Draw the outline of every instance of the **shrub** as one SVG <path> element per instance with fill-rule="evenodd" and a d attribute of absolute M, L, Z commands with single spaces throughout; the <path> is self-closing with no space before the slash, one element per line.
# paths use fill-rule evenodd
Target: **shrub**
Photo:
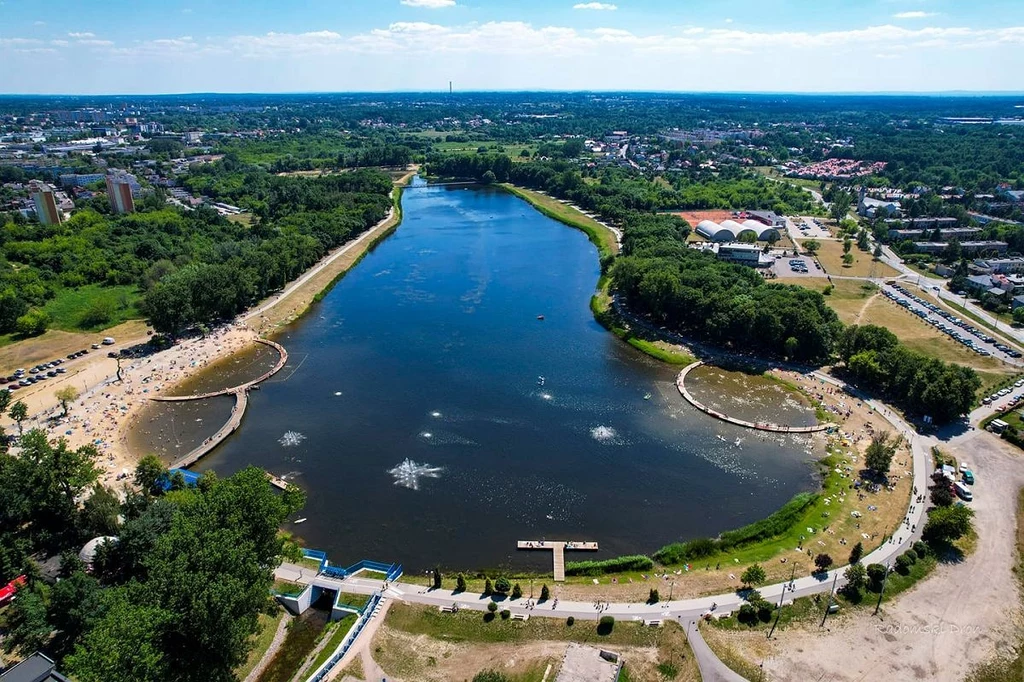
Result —
<path fill-rule="evenodd" d="M 862 542 L 857 542 L 851 550 L 849 561 L 850 564 L 855 564 L 859 563 L 863 555 L 864 550 Z"/>
<path fill-rule="evenodd" d="M 869 579 L 873 590 L 877 591 L 879 589 L 883 582 L 887 573 L 887 567 L 881 564 L 873 563 L 875 564 L 869 564 L 866 568 L 868 579 Z"/>
<path fill-rule="evenodd" d="M 611 616 L 607 615 L 600 618 L 597 629 L 597 634 L 606 636 L 611 633 L 614 627 L 615 619 Z"/>
<path fill-rule="evenodd" d="M 800 493 L 787 503 L 779 510 L 766 518 L 736 530 L 722 533 L 718 544 L 720 549 L 727 549 L 737 546 L 775 537 L 784 533 L 791 529 L 795 523 L 799 522 L 807 508 L 818 499 L 818 495 L 811 493 Z"/>
<path fill-rule="evenodd" d="M 656 604 L 660 601 L 660 597 L 659 592 L 656 588 L 652 588 L 649 593 L 649 597 L 647 601 L 648 604 Z"/>
<path fill-rule="evenodd" d="M 502 576 L 497 579 L 494 584 L 494 591 L 503 595 L 507 594 L 511 589 L 511 583 L 506 577 Z"/>
<path fill-rule="evenodd" d="M 829 554 L 822 553 L 815 556 L 814 562 L 816 567 L 819 572 L 825 572 L 833 564 L 833 560 Z"/>
<path fill-rule="evenodd" d="M 482 671 L 472 678 L 472 682 L 511 682 L 509 678 L 502 673 L 492 670 L 485 671 Z"/>
<path fill-rule="evenodd" d="M 522 592 L 520 584 L 516 583 L 512 588 L 511 597 L 514 600 L 522 598 Z"/>
<path fill-rule="evenodd" d="M 488 577 L 485 581 L 484 591 L 483 592 L 483 596 L 491 596 L 493 593 L 493 587 L 490 579 Z"/>
<path fill-rule="evenodd" d="M 919 557 L 913 549 L 909 549 L 904 552 L 905 557 L 906 555 L 911 563 L 911 564 L 916 563 Z"/>
<path fill-rule="evenodd" d="M 744 571 L 741 575 L 741 582 L 745 585 L 759 585 L 764 583 L 766 579 L 766 571 L 758 564 L 753 564 Z"/>
<path fill-rule="evenodd" d="M 541 590 L 540 597 L 540 601 L 547 601 L 550 597 L 550 592 L 548 586 L 545 584 L 543 584 Z"/>
<path fill-rule="evenodd" d="M 930 549 L 927 544 L 923 541 L 918 540 L 912 546 L 919 558 L 923 558 L 929 554 Z"/>
<path fill-rule="evenodd" d="M 571 627 L 572 626 L 573 626 L 575 622 L 575 618 L 573 616 L 569 616 L 566 620 L 566 625 Z"/>
<path fill-rule="evenodd" d="M 847 583 L 844 589 L 851 593 L 857 591 L 865 585 L 868 575 L 867 571 L 861 563 L 854 563 L 847 568 L 844 574 Z"/>
<path fill-rule="evenodd" d="M 507 609 L 505 609 L 500 612 L 500 616 L 502 620 L 507 620 L 511 617 L 511 612 Z"/>
<path fill-rule="evenodd" d="M 953 493 L 949 489 L 948 485 L 941 482 L 931 488 L 930 499 L 933 505 L 940 507 L 947 507 L 952 505 L 955 500 Z"/>
<path fill-rule="evenodd" d="M 895 561 L 895 567 L 897 571 L 903 575 L 908 575 L 910 568 L 913 565 L 914 561 L 905 553 L 898 556 Z"/>
<path fill-rule="evenodd" d="M 952 542 L 971 532 L 974 513 L 969 507 L 956 505 L 929 510 L 928 514 L 929 517 L 922 534 L 926 540 L 944 543 Z"/>
<path fill-rule="evenodd" d="M 630 555 L 599 561 L 567 562 L 565 567 L 566 575 L 579 576 L 593 576 L 618 572 L 651 570 L 654 564 L 651 558 L 643 555 Z"/>
<path fill-rule="evenodd" d="M 744 603 L 740 607 L 737 617 L 739 622 L 751 625 L 755 623 L 757 619 L 757 609 L 752 605 L 748 603 Z"/>
<path fill-rule="evenodd" d="M 756 605 L 757 616 L 759 620 L 766 623 L 770 621 L 773 609 L 773 605 L 767 601 L 763 600 Z"/>
<path fill-rule="evenodd" d="M 40 310 L 31 310 L 17 319 L 15 325 L 15 330 L 18 335 L 23 336 L 36 336 L 45 332 L 50 321 L 49 316 L 44 312 Z"/>
<path fill-rule="evenodd" d="M 492 613 L 496 612 L 498 610 L 498 606 L 496 602 L 492 601 L 490 601 L 487 606 L 487 610 Z"/>
<path fill-rule="evenodd" d="M 707 538 L 699 538 L 683 543 L 673 543 L 662 548 L 654 554 L 654 559 L 664 565 L 672 565 L 692 561 L 714 555 L 718 550 L 718 546 L 715 540 Z"/>
<path fill-rule="evenodd" d="M 458 574 L 456 584 L 456 592 L 466 592 L 467 586 L 465 578 L 462 574 Z"/>

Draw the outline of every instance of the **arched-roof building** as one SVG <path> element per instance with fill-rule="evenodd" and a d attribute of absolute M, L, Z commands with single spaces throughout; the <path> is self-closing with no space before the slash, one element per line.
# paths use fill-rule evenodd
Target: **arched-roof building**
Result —
<path fill-rule="evenodd" d="M 781 238 L 779 231 L 775 228 L 754 220 L 749 219 L 743 222 L 743 226 L 748 229 L 755 231 L 757 235 L 758 241 L 769 241 L 773 239 L 776 241 Z"/>
<path fill-rule="evenodd" d="M 726 220 L 721 223 L 722 228 L 730 230 L 733 234 L 736 241 L 741 240 L 744 235 L 750 235 L 756 238 L 758 231 L 741 224 L 733 220 Z"/>
<path fill-rule="evenodd" d="M 79 554 L 79 558 L 87 567 L 91 567 L 97 551 L 100 546 L 106 543 L 116 544 L 119 538 L 115 536 L 101 536 L 93 539 L 85 544 Z"/>
<path fill-rule="evenodd" d="M 712 242 L 726 242 L 735 240 L 736 236 L 731 230 L 712 221 L 708 220 L 703 220 L 697 226 L 695 231 L 700 236 Z"/>

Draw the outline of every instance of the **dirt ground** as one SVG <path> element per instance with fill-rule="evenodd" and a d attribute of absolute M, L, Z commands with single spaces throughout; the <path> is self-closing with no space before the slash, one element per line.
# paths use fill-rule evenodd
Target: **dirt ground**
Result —
<path fill-rule="evenodd" d="M 710 220 L 714 222 L 719 223 L 729 219 L 734 219 L 733 211 L 729 210 L 707 210 L 703 211 L 686 211 L 678 212 L 674 214 L 685 219 L 694 229 L 702 220 Z"/>
<path fill-rule="evenodd" d="M 834 620 L 829 628 L 820 632 L 816 625 L 779 631 L 768 649 L 762 651 L 764 636 L 759 633 L 724 633 L 733 645 L 733 650 L 757 666 L 765 660 L 766 679 L 803 681 L 808 680 L 852 681 L 873 680 L 899 680 L 960 681 L 974 668 L 1011 644 L 1013 629 L 1021 623 L 1020 594 L 1014 573 L 1017 492 L 1024 484 L 1024 458 L 1010 446 L 984 431 L 972 430 L 941 445 L 954 455 L 971 463 L 977 474 L 974 503 L 978 547 L 962 563 L 940 565 L 931 576 L 882 609 L 881 617 L 871 617 L 871 610 L 859 611 Z"/>
<path fill-rule="evenodd" d="M 887 264 L 874 260 L 871 254 L 862 251 L 854 245 L 850 252 L 855 257 L 852 265 L 848 267 L 842 263 L 843 254 L 842 241 L 818 240 L 820 244 L 817 254 L 817 258 L 823 269 L 831 275 L 881 278 L 897 276 L 899 273 Z M 807 239 L 799 242 L 802 248 Z"/>

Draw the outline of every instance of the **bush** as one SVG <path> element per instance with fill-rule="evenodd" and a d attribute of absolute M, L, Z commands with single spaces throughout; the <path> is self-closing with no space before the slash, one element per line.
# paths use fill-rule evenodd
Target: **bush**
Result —
<path fill-rule="evenodd" d="M 759 585 L 764 583 L 766 579 L 766 571 L 758 564 L 753 564 L 744 571 L 741 575 L 741 582 L 745 585 Z"/>
<path fill-rule="evenodd" d="M 493 587 L 490 579 L 488 577 L 485 581 L 485 584 L 483 592 L 483 596 L 491 596 L 493 593 Z"/>
<path fill-rule="evenodd" d="M 456 584 L 456 592 L 466 592 L 467 586 L 465 578 L 462 574 L 458 574 Z"/>
<path fill-rule="evenodd" d="M 574 625 L 576 619 L 572 616 L 568 616 L 566 620 L 566 625 L 570 627 Z"/>
<path fill-rule="evenodd" d="M 511 682 L 509 678 L 502 673 L 492 670 L 485 671 L 482 671 L 472 678 L 472 682 Z"/>
<path fill-rule="evenodd" d="M 944 543 L 950 543 L 962 537 L 970 532 L 973 526 L 972 521 L 974 513 L 969 507 L 956 505 L 929 510 L 928 514 L 929 517 L 922 534 L 926 540 Z"/>
<path fill-rule="evenodd" d="M 595 576 L 610 573 L 651 570 L 654 564 L 651 558 L 643 555 L 630 555 L 599 561 L 567 562 L 565 568 L 566 575 L 579 576 Z"/>
<path fill-rule="evenodd" d="M 511 589 L 511 583 L 506 577 L 502 576 L 497 579 L 494 584 L 494 591 L 498 593 L 503 595 L 507 594 Z"/>
<path fill-rule="evenodd" d="M 605 636 L 611 633 L 614 627 L 615 620 L 614 617 L 605 615 L 601 617 L 598 624 L 597 630 L 597 634 Z"/>
<path fill-rule="evenodd" d="M 930 499 L 933 505 L 940 507 L 946 507 L 951 506 L 956 499 L 946 483 L 941 482 L 931 488 Z"/>
<path fill-rule="evenodd" d="M 511 612 L 507 609 L 505 609 L 500 612 L 500 616 L 502 620 L 507 620 L 511 617 Z"/>
<path fill-rule="evenodd" d="M 859 563 L 863 555 L 864 548 L 862 542 L 857 542 L 852 549 L 850 554 L 849 561 L 850 564 L 855 564 Z"/>
<path fill-rule="evenodd" d="M 515 600 L 522 598 L 522 592 L 520 584 L 516 583 L 512 588 L 511 599 Z"/>
<path fill-rule="evenodd" d="M 540 601 L 545 601 L 549 600 L 550 596 L 550 592 L 548 586 L 545 584 L 543 584 L 541 590 L 540 597 Z"/>
<path fill-rule="evenodd" d="M 751 604 L 745 603 L 740 606 L 737 617 L 738 621 L 745 624 L 752 625 L 757 622 L 757 609 Z"/>
<path fill-rule="evenodd" d="M 660 600 L 660 595 L 658 589 L 652 588 L 649 593 L 649 597 L 647 601 L 648 604 L 657 604 Z"/>
<path fill-rule="evenodd" d="M 16 333 L 21 336 L 36 336 L 45 332 L 50 321 L 49 316 L 44 312 L 40 310 L 32 310 L 16 319 L 15 328 Z"/>
<path fill-rule="evenodd" d="M 911 565 L 915 562 L 905 553 L 898 556 L 895 561 L 895 567 L 898 572 L 903 575 L 909 574 Z"/>
<path fill-rule="evenodd" d="M 829 554 L 822 553 L 815 556 L 814 562 L 818 572 L 825 572 L 833 564 L 833 560 Z"/>
<path fill-rule="evenodd" d="M 916 553 L 919 558 L 924 558 L 929 554 L 930 550 L 927 544 L 923 541 L 918 540 L 914 543 L 912 547 Z"/>
<path fill-rule="evenodd" d="M 881 586 L 887 573 L 887 567 L 881 564 L 873 563 L 875 564 L 869 564 L 866 569 L 868 578 L 872 588 L 876 592 Z"/>
<path fill-rule="evenodd" d="M 757 616 L 759 620 L 766 623 L 770 621 L 773 609 L 773 605 L 769 602 L 763 600 L 756 605 Z"/>
<path fill-rule="evenodd" d="M 903 554 L 908 557 L 911 564 L 916 563 L 919 557 L 916 552 L 912 549 L 907 549 Z"/>
<path fill-rule="evenodd" d="M 711 556 L 719 550 L 716 541 L 708 538 L 699 538 L 683 543 L 673 543 L 662 548 L 654 554 L 654 559 L 664 565 L 672 565 L 692 561 Z"/>
<path fill-rule="evenodd" d="M 866 584 L 868 576 L 867 571 L 861 563 L 853 563 L 845 571 L 844 576 L 847 582 L 843 589 L 845 594 L 852 595 L 859 593 L 860 589 Z"/>
<path fill-rule="evenodd" d="M 498 610 L 498 606 L 496 602 L 492 601 L 490 601 L 487 606 L 487 610 L 491 613 L 493 613 L 497 611 Z"/>

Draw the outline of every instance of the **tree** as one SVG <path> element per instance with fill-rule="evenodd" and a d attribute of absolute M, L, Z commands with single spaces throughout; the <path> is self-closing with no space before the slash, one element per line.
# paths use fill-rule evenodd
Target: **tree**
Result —
<path fill-rule="evenodd" d="M 467 588 L 467 584 L 464 576 L 461 573 L 457 575 L 456 586 L 456 592 L 465 592 Z"/>
<path fill-rule="evenodd" d="M 118 518 L 121 512 L 119 499 L 111 490 L 99 484 L 95 484 L 92 495 L 84 502 L 81 515 L 83 527 L 93 536 L 113 536 L 117 534 L 120 526 Z"/>
<path fill-rule="evenodd" d="M 67 385 L 55 391 L 55 395 L 62 407 L 64 416 L 68 416 L 68 404 L 77 400 L 80 394 L 79 390 L 74 385 Z"/>
<path fill-rule="evenodd" d="M 797 338 L 792 336 L 787 338 L 784 345 L 786 357 L 791 358 L 795 357 L 799 349 L 799 342 Z"/>
<path fill-rule="evenodd" d="M 849 255 L 852 248 L 852 242 L 848 237 L 843 240 L 842 246 L 844 255 Z"/>
<path fill-rule="evenodd" d="M 1024 325 L 1024 307 L 1017 307 L 1012 312 L 1013 321 L 1015 325 Z"/>
<path fill-rule="evenodd" d="M 440 589 L 442 584 L 442 576 L 439 570 L 436 566 L 433 570 L 432 583 L 434 589 Z"/>
<path fill-rule="evenodd" d="M 649 597 L 647 601 L 648 604 L 657 604 L 660 600 L 660 595 L 658 589 L 654 588 L 650 588 Z"/>
<path fill-rule="evenodd" d="M 494 592 L 492 584 L 490 578 L 485 578 L 485 584 L 483 592 L 483 596 L 491 596 Z"/>
<path fill-rule="evenodd" d="M 31 310 L 18 318 L 15 325 L 15 330 L 18 335 L 26 337 L 37 336 L 45 332 L 50 321 L 49 316 L 41 310 Z"/>
<path fill-rule="evenodd" d="M 923 531 L 923 536 L 928 542 L 950 543 L 970 533 L 973 525 L 972 520 L 975 512 L 968 507 L 959 505 L 940 507 L 929 510 L 928 515 L 928 520 Z"/>
<path fill-rule="evenodd" d="M 842 256 L 842 261 L 845 267 L 853 266 L 852 265 L 855 259 L 852 253 L 847 253 Z"/>
<path fill-rule="evenodd" d="M 816 556 L 814 560 L 814 564 L 819 572 L 825 572 L 833 564 L 833 560 L 831 556 L 822 552 Z"/>
<path fill-rule="evenodd" d="M 158 457 L 151 454 L 142 457 L 136 467 L 133 480 L 138 487 L 147 495 L 156 495 L 163 492 L 163 482 L 166 478 L 168 473 L 166 468 Z"/>
<path fill-rule="evenodd" d="M 937 507 L 946 507 L 950 506 L 954 503 L 956 498 L 950 489 L 948 483 L 940 482 L 931 487 L 930 497 L 931 503 Z"/>
<path fill-rule="evenodd" d="M 16 651 L 27 656 L 42 648 L 45 642 L 49 639 L 52 629 L 47 617 L 46 605 L 42 595 L 35 589 L 19 589 L 7 616 L 6 636 L 3 642 L 3 648 L 8 653 Z"/>
<path fill-rule="evenodd" d="M 876 245 L 873 251 L 873 258 L 877 260 L 883 256 L 883 250 L 881 244 L 876 244 Z"/>
<path fill-rule="evenodd" d="M 763 584 L 767 578 L 766 573 L 762 566 L 755 563 L 748 567 L 741 575 L 741 581 L 744 586 L 754 586 Z"/>
<path fill-rule="evenodd" d="M 884 477 L 888 475 L 897 446 L 895 441 L 891 439 L 891 434 L 886 431 L 875 433 L 866 451 L 865 462 L 868 469 L 878 476 Z"/>
<path fill-rule="evenodd" d="M 884 565 L 875 563 L 876 564 L 870 564 L 866 567 L 867 575 L 873 591 L 879 591 L 887 573 L 888 569 Z"/>
<path fill-rule="evenodd" d="M 810 239 L 802 243 L 804 250 L 813 255 L 821 248 L 821 244 L 818 240 Z"/>
<path fill-rule="evenodd" d="M 496 176 L 494 172 L 489 170 L 484 173 L 482 179 L 482 183 L 486 185 L 494 184 L 497 180 Z"/>
<path fill-rule="evenodd" d="M 105 596 L 97 580 L 84 572 L 80 565 L 53 586 L 48 607 L 48 621 L 57 633 L 49 648 L 60 658 L 70 654 L 105 613 L 107 608 Z M 62 562 L 62 572 L 66 569 Z M 78 556 L 71 555 L 76 561 Z"/>
<path fill-rule="evenodd" d="M 507 577 L 501 576 L 495 581 L 494 588 L 495 591 L 503 595 L 507 594 L 511 589 L 511 584 Z"/>
<path fill-rule="evenodd" d="M 867 229 L 861 229 L 858 234 L 857 242 L 858 248 L 862 251 L 868 251 L 870 247 Z"/>
<path fill-rule="evenodd" d="M 615 622 L 614 616 L 606 615 L 600 617 L 597 632 L 599 635 L 606 636 L 612 632 Z"/>
<path fill-rule="evenodd" d="M 489 602 L 487 606 L 487 610 L 492 613 L 496 612 L 498 609 L 498 605 L 493 600 Z"/>
<path fill-rule="evenodd" d="M 543 584 L 541 590 L 540 597 L 540 601 L 546 601 L 550 599 L 550 592 L 548 586 L 545 584 Z"/>
<path fill-rule="evenodd" d="M 519 583 L 515 583 L 512 589 L 511 594 L 511 599 L 516 600 L 522 598 L 522 592 L 521 587 Z"/>
<path fill-rule="evenodd" d="M 12 398 L 12 394 L 10 390 L 3 389 L 5 390 L 0 390 L 0 416 L 2 416 L 7 410 L 11 403 Z"/>
<path fill-rule="evenodd" d="M 854 563 L 847 567 L 844 576 L 848 588 L 852 591 L 858 591 L 866 584 L 867 576 L 867 570 L 861 563 Z"/>
<path fill-rule="evenodd" d="M 862 558 L 864 550 L 863 543 L 858 541 L 853 547 L 850 554 L 849 561 L 850 564 L 858 564 Z"/>
<path fill-rule="evenodd" d="M 22 422 L 28 417 L 28 410 L 27 406 L 24 402 L 19 400 L 9 407 L 9 416 L 18 424 L 19 436 L 23 434 L 23 426 Z"/>

